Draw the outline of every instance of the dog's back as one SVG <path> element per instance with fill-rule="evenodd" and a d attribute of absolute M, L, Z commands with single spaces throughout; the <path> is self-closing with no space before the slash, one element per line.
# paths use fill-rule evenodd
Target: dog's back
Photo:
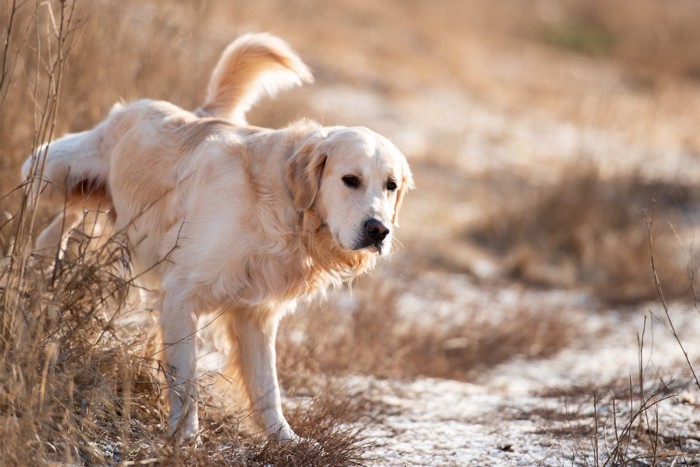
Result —
<path fill-rule="evenodd" d="M 150 111 L 156 114 L 168 106 L 167 111 L 179 115 L 186 120 L 201 117 L 225 118 L 232 124 L 245 125 L 245 114 L 256 101 L 265 94 L 271 95 L 284 88 L 313 80 L 310 71 L 284 41 L 267 34 L 248 34 L 231 43 L 223 53 L 211 77 L 205 102 L 194 114 L 182 110 L 168 103 L 144 100 L 126 106 L 116 105 L 107 118 L 92 130 L 67 135 L 38 149 L 24 163 L 21 172 L 23 179 L 32 181 L 32 193 L 36 196 L 41 195 L 41 204 L 59 214 L 37 239 L 36 248 L 47 252 L 58 247 L 62 238 L 80 222 L 84 210 L 109 210 L 114 208 L 109 174 L 111 162 L 105 148 L 111 143 L 103 139 L 108 134 L 112 139 L 126 134 L 129 125 L 139 121 Z M 206 130 L 207 124 L 191 126 L 190 131 Z M 144 175 L 135 168 L 134 177 Z M 118 128 L 122 120 L 127 121 L 126 126 Z M 129 119 L 122 119 L 121 114 L 129 114 Z M 196 141 L 195 137 L 183 139 L 187 141 Z M 111 131 L 104 131 L 108 125 Z"/>

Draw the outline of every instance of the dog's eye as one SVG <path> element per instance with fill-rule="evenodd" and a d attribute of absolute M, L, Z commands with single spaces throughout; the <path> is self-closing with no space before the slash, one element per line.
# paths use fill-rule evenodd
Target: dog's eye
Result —
<path fill-rule="evenodd" d="M 359 187 L 360 185 L 360 179 L 356 176 L 351 175 L 347 175 L 342 177 L 343 182 L 347 187 L 352 188 L 354 189 Z"/>
<path fill-rule="evenodd" d="M 387 190 L 391 191 L 395 191 L 397 189 L 397 185 L 395 181 L 391 179 L 389 179 L 386 186 Z"/>

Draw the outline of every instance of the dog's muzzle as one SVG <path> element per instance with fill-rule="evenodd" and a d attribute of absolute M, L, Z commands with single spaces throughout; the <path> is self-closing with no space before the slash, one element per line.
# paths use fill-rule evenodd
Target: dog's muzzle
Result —
<path fill-rule="evenodd" d="M 362 234 L 355 248 L 357 250 L 375 246 L 380 254 L 381 253 L 384 241 L 390 233 L 390 228 L 380 221 L 372 217 L 371 219 L 367 220 L 363 226 Z"/>

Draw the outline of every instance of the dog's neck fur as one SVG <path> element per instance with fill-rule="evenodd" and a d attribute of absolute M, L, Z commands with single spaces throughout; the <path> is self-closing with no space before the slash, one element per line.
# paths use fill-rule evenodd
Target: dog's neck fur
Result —
<path fill-rule="evenodd" d="M 365 272 L 372 269 L 376 263 L 377 254 L 364 250 L 351 251 L 340 247 L 335 240 L 325 224 L 324 225 L 313 207 L 304 212 L 301 220 L 300 237 L 302 254 L 309 259 L 304 262 L 308 268 L 312 281 L 323 287 L 331 286 L 338 286 L 347 281 L 351 281 Z"/>
<path fill-rule="evenodd" d="M 279 255 L 274 254 L 251 260 L 247 267 L 251 276 L 271 278 L 269 274 L 258 274 L 255 270 L 259 269 L 294 272 L 285 274 L 270 282 L 250 281 L 249 287 L 258 300 L 280 302 L 295 300 L 301 297 L 323 292 L 330 287 L 337 287 L 356 278 L 375 267 L 378 255 L 367 250 L 350 251 L 341 247 L 318 215 L 314 207 L 301 213 L 296 214 L 295 236 L 289 238 L 283 254 Z M 271 268 L 266 265 L 269 261 L 278 263 L 276 268 Z"/>

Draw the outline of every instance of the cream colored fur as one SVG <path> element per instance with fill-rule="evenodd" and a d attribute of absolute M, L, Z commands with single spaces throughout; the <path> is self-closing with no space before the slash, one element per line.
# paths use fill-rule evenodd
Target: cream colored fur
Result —
<path fill-rule="evenodd" d="M 205 104 L 194 114 L 166 102 L 145 100 L 114 108 L 96 128 L 58 139 L 29 158 L 23 168 L 23 177 L 35 177 L 36 188 L 45 191 L 40 201 L 62 213 L 38 237 L 36 249 L 53 252 L 87 207 L 109 207 L 115 231 L 126 235 L 133 264 L 133 273 L 160 306 L 169 392 L 171 432 L 190 439 L 198 435 L 195 339 L 199 317 L 205 313 L 221 313 L 215 324 L 224 327 L 231 343 L 230 364 L 241 378 L 258 422 L 267 433 L 285 441 L 298 439 L 283 415 L 275 365 L 275 338 L 280 317 L 294 309 L 297 300 L 371 270 L 377 257 L 389 253 L 403 193 L 412 187 L 412 175 L 404 157 L 390 141 L 363 127 L 322 127 L 306 120 L 278 130 L 244 127 L 245 111 L 263 91 L 273 92 L 286 84 L 312 80 L 307 68 L 283 41 L 268 35 L 246 35 L 228 46 L 213 74 Z M 45 163 L 44 179 L 36 175 Z"/>

